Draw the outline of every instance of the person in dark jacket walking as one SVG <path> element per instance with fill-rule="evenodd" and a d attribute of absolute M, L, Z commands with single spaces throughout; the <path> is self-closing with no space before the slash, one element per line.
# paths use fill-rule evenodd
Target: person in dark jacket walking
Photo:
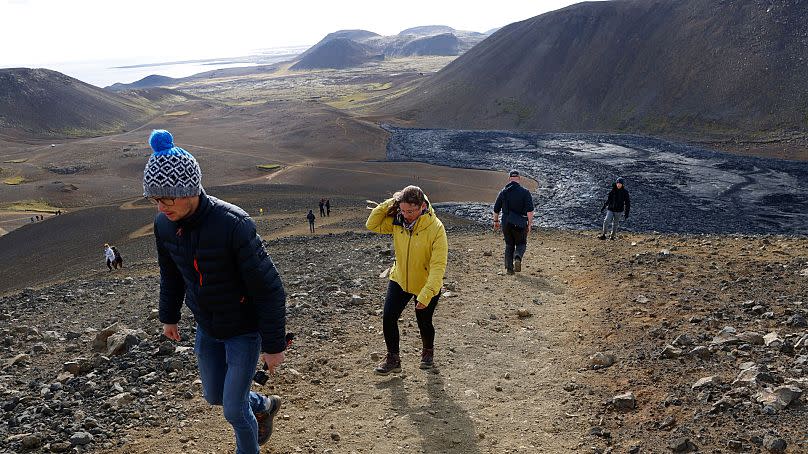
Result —
<path fill-rule="evenodd" d="M 513 274 L 520 271 L 527 244 L 527 237 L 532 227 L 534 206 L 532 196 L 528 190 L 520 185 L 520 173 L 516 170 L 511 170 L 509 174 L 509 183 L 501 190 L 494 204 L 493 225 L 494 231 L 500 228 L 499 214 L 502 210 L 502 227 L 505 243 L 504 261 L 507 274 Z"/>
<path fill-rule="evenodd" d="M 310 234 L 315 232 L 314 223 L 315 225 L 315 215 L 314 215 L 312 210 L 309 210 L 309 211 L 306 217 L 308 221 L 310 230 Z"/>
<path fill-rule="evenodd" d="M 330 203 L 330 199 L 326 199 L 325 202 L 326 216 L 329 216 L 330 218 L 330 210 L 331 206 Z"/>
<path fill-rule="evenodd" d="M 604 204 L 601 209 L 602 214 L 604 210 L 608 210 L 603 223 L 602 232 L 598 238 L 602 240 L 606 239 L 607 226 L 611 223 L 611 230 L 610 239 L 614 241 L 619 225 L 619 214 L 624 212 L 624 219 L 628 219 L 630 210 L 630 199 L 629 194 L 625 187 L 623 178 L 618 178 L 612 187 Z"/>
<path fill-rule="evenodd" d="M 326 216 L 325 209 L 325 199 L 323 198 L 320 199 L 319 204 L 320 217 L 324 217 Z"/>
<path fill-rule="evenodd" d="M 224 417 L 233 427 L 236 440 L 236 452 L 240 454 L 256 454 L 272 433 L 273 420 L 282 403 L 278 396 L 265 396 L 249 390 L 259 357 L 271 374 L 284 361 L 285 339 L 285 293 L 279 274 L 256 232 L 255 224 L 243 209 L 206 194 L 202 187 L 200 166 L 192 155 L 174 144 L 172 135 L 166 130 L 154 130 L 149 139 L 153 152 L 144 169 L 144 196 L 158 206 L 154 227 L 160 272 L 159 318 L 163 325 L 163 334 L 169 339 L 180 341 L 179 324 L 183 300 L 193 313 L 196 323 L 195 348 L 204 396 L 209 404 L 223 406 Z"/>

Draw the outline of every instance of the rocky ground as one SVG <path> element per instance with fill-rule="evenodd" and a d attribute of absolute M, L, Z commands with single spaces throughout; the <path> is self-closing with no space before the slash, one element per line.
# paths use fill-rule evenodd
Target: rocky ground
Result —
<path fill-rule="evenodd" d="M 312 237 L 290 219 L 257 222 L 288 291 L 288 330 L 298 334 L 280 371 L 263 390 L 284 397 L 275 433 L 265 452 L 290 453 L 358 452 L 489 453 L 544 452 L 806 452 L 808 414 L 800 396 L 808 376 L 808 243 L 802 238 L 743 236 L 622 235 L 617 241 L 598 241 L 592 232 L 542 230 L 532 235 L 522 274 L 503 276 L 499 235 L 460 219 L 444 215 L 451 247 L 445 292 L 436 313 L 436 370 L 417 369 L 420 344 L 413 314 L 406 311 L 401 320 L 404 373 L 385 378 L 370 373 L 383 351 L 380 316 L 386 279 L 378 277 L 393 261 L 389 238 L 363 232 L 364 207 L 357 205 L 322 223 L 322 231 Z M 78 279 L 12 292 L 0 299 L 0 419 L 0 452 L 213 453 L 234 451 L 233 436 L 219 409 L 208 407 L 201 395 L 192 348 L 193 331 L 190 313 L 181 322 L 182 343 L 166 342 L 155 314 L 158 280 L 154 258 L 145 255 L 117 274 L 95 268 Z"/>

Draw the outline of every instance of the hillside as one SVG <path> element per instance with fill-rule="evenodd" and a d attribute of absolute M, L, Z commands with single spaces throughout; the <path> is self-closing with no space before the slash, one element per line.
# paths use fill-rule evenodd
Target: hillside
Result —
<path fill-rule="evenodd" d="M 804 6 L 795 0 L 755 1 L 685 0 L 618 0 L 582 3 L 503 27 L 411 92 L 381 109 L 427 127 L 518 129 L 554 131 L 605 131 L 690 134 L 720 137 L 808 130 L 805 106 L 808 101 L 808 64 L 808 27 Z"/>
<path fill-rule="evenodd" d="M 121 83 L 117 83 L 104 88 L 113 91 L 117 91 L 135 89 L 161 87 L 174 85 L 177 83 L 177 79 L 170 77 L 154 74 L 152 74 L 134 82 L 127 84 Z"/>
<path fill-rule="evenodd" d="M 386 50 L 390 55 L 397 56 L 421 56 L 430 55 L 449 56 L 461 54 L 462 41 L 453 33 L 444 33 L 435 35 L 421 37 L 407 41 L 401 48 L 392 48 L 390 45 Z"/>
<path fill-rule="evenodd" d="M 341 37 L 341 38 L 332 39 L 318 46 L 309 52 L 289 69 L 293 70 L 314 69 L 321 69 L 326 68 L 339 69 L 357 66 L 366 63 L 370 61 L 384 59 L 383 55 L 375 53 L 373 49 L 366 45 L 359 43 L 348 38 Z"/>
<path fill-rule="evenodd" d="M 807 344 L 808 246 L 804 238 L 625 234 L 616 241 L 598 242 L 593 233 L 538 229 L 531 234 L 522 272 L 508 277 L 501 270 L 501 235 L 442 213 L 450 244 L 445 289 L 436 312 L 436 370 L 417 369 L 420 342 L 412 308 L 401 316 L 403 373 L 381 378 L 371 373 L 384 350 L 380 314 L 387 280 L 379 275 L 394 262 L 389 237 L 365 232 L 364 197 L 335 197 L 331 217 L 318 218 L 316 235 L 306 234 L 305 209 L 321 192 L 299 188 L 229 186 L 210 190 L 254 213 L 262 205 L 269 213 L 254 219 L 287 290 L 287 329 L 298 334 L 284 364 L 262 391 L 282 395 L 283 405 L 268 449 L 275 453 L 318 452 L 412 452 L 470 454 L 516 452 L 728 452 L 801 452 L 806 452 L 804 397 Z M 147 454 L 162 452 L 233 452 L 233 435 L 219 408 L 207 406 L 201 394 L 193 349 L 193 319 L 186 310 L 180 323 L 181 343 L 166 342 L 155 314 L 159 284 L 153 237 L 148 232 L 154 208 L 142 202 L 125 207 L 100 207 L 34 225 L 0 239 L 5 268 L 26 279 L 3 287 L 0 293 L 0 350 L 5 367 L 0 379 L 0 405 L 11 424 L 0 424 L 0 451 Z M 117 244 L 125 259 L 125 269 L 109 272 L 101 261 L 102 240 Z M 93 349 L 94 339 L 108 326 L 129 345 L 114 353 Z M 36 260 L 21 236 L 54 238 L 43 251 L 69 260 Z M 382 191 L 365 194 L 378 200 Z"/>
<path fill-rule="evenodd" d="M 408 28 L 396 35 L 384 36 L 365 30 L 342 30 L 331 33 L 299 56 L 302 67 L 299 62 L 291 69 L 318 68 L 344 68 L 361 64 L 368 60 L 360 58 L 354 59 L 360 63 L 352 63 L 338 57 L 343 54 L 349 46 L 362 48 L 369 54 L 386 58 L 414 56 L 451 56 L 458 55 L 466 51 L 484 39 L 486 35 L 476 32 L 457 30 L 447 26 L 439 25 Z M 318 61 L 325 61 L 332 58 L 344 66 L 310 66 L 313 53 L 319 53 Z M 338 53 L 335 57 L 328 57 L 328 51 Z M 333 42 L 339 42 L 338 49 L 331 47 Z"/>
<path fill-rule="evenodd" d="M 146 121 L 154 112 L 150 107 L 75 79 L 55 71 L 44 69 L 15 68 L 11 69 L 0 69 L 0 133 L 15 137 L 83 137 L 120 132 Z"/>

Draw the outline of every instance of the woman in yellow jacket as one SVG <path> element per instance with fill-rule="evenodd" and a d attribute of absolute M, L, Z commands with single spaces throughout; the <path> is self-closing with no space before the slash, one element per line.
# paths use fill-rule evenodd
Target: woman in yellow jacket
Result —
<path fill-rule="evenodd" d="M 448 247 L 445 229 L 422 190 L 416 186 L 407 186 L 373 209 L 366 223 L 368 230 L 383 234 L 392 234 L 396 260 L 392 268 L 384 305 L 383 328 L 387 350 L 385 360 L 375 369 L 375 373 L 382 375 L 401 371 L 399 340 L 398 319 L 409 302 L 415 297 L 415 311 L 423 346 L 420 369 L 428 369 L 433 367 L 435 329 L 431 321 L 439 298 L 447 262 Z"/>

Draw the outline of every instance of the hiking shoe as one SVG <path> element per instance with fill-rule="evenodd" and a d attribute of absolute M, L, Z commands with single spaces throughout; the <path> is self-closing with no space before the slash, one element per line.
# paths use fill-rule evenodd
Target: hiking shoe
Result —
<path fill-rule="evenodd" d="M 401 372 L 401 365 L 400 358 L 398 354 L 387 353 L 385 360 L 378 365 L 374 370 L 374 373 L 378 375 L 387 375 L 391 373 L 397 373 Z"/>
<path fill-rule="evenodd" d="M 514 263 L 514 271 L 517 272 L 521 272 L 522 263 L 521 258 L 515 258 Z"/>
<path fill-rule="evenodd" d="M 611 235 L 610 235 L 609 239 L 611 240 L 615 240 L 616 236 L 613 234 Z"/>
<path fill-rule="evenodd" d="M 254 413 L 258 424 L 258 444 L 261 445 L 265 444 L 269 439 L 273 430 L 273 421 L 281 406 L 281 400 L 279 396 L 275 395 L 271 395 L 267 397 L 270 408 L 271 409 L 264 411 Z"/>
<path fill-rule="evenodd" d="M 602 240 L 606 240 L 606 238 L 605 234 L 600 234 L 602 235 L 598 236 L 598 239 Z"/>
<path fill-rule="evenodd" d="M 430 349 L 423 349 L 422 351 L 421 358 L 420 369 L 431 369 L 434 365 L 433 361 L 434 353 L 434 348 Z"/>
<path fill-rule="evenodd" d="M 507 269 L 506 272 L 507 275 L 512 275 L 514 274 L 514 270 L 512 269 Z"/>

